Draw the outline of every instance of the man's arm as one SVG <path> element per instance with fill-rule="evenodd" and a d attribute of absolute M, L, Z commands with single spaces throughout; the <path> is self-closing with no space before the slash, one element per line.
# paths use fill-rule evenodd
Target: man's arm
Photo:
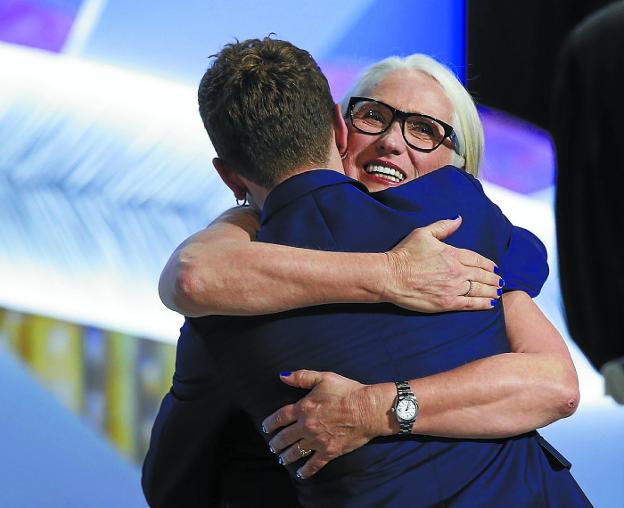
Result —
<path fill-rule="evenodd" d="M 572 414 L 578 405 L 579 395 L 576 372 L 563 338 L 526 293 L 515 291 L 503 296 L 507 327 L 512 353 L 501 354 L 475 361 L 447 372 L 408 381 L 419 402 L 420 411 L 412 433 L 457 438 L 488 438 L 507 437 L 530 431 Z M 296 404 L 283 407 L 263 422 L 268 433 L 289 425 L 270 440 L 271 447 L 289 463 L 301 458 L 296 447 L 291 445 L 301 440 L 301 446 L 316 451 L 300 469 L 303 478 L 314 474 L 331 460 L 361 446 L 376 436 L 398 434 L 399 427 L 390 410 L 397 395 L 394 383 L 364 385 L 336 374 L 311 371 L 298 371 L 281 379 L 289 385 L 313 390 Z"/>
<path fill-rule="evenodd" d="M 452 310 L 480 310 L 492 308 L 492 299 L 496 299 L 500 281 L 493 262 L 471 251 L 455 248 L 440 241 L 454 232 L 461 225 L 461 219 L 439 221 L 429 226 L 415 230 L 388 253 L 344 253 L 309 250 L 253 241 L 258 228 L 258 219 L 252 208 L 237 208 L 226 212 L 207 228 L 190 237 L 176 249 L 161 274 L 159 290 L 162 301 L 170 309 L 192 317 L 214 314 L 231 315 L 253 315 L 274 313 L 309 306 L 336 303 L 372 303 L 387 302 L 422 312 L 436 312 Z M 468 290 L 468 280 L 473 281 L 470 297 L 461 296 Z"/>
<path fill-rule="evenodd" d="M 143 465 L 141 483 L 145 497 L 150 507 L 156 508 L 208 506 L 213 507 L 283 506 L 298 507 L 295 491 L 287 473 L 270 454 L 263 439 L 247 415 L 233 405 L 228 388 L 224 384 L 206 341 L 186 322 L 181 330 L 176 353 L 176 366 L 171 389 L 163 399 L 153 426 L 148 451 Z"/>
<path fill-rule="evenodd" d="M 171 389 L 164 397 L 153 425 L 149 446 L 143 465 L 141 483 L 145 497 L 150 507 L 156 508 L 176 506 L 217 506 L 222 496 L 221 487 L 225 464 L 219 454 L 219 446 L 224 440 L 233 409 L 231 402 L 221 384 L 216 365 L 203 340 L 186 322 L 181 330 L 176 350 L 176 365 Z"/>

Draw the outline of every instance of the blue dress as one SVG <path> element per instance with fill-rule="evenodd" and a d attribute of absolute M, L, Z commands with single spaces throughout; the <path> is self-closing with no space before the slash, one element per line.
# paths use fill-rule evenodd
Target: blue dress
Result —
<path fill-rule="evenodd" d="M 218 367 L 218 374 L 233 407 L 249 415 L 258 429 L 262 419 L 280 407 L 297 400 L 306 393 L 280 383 L 278 373 L 285 370 L 308 369 L 333 371 L 368 384 L 415 378 L 442 372 L 481 358 L 509 351 L 501 305 L 487 311 L 428 314 L 413 313 L 387 304 L 373 305 L 323 305 L 261 317 L 212 317 L 189 320 L 193 326 L 206 340 L 205 344 Z M 462 226 L 446 243 L 480 252 L 497 263 L 502 270 L 509 290 L 518 289 L 535 296 L 547 276 L 546 252 L 540 242 L 527 231 L 513 227 L 496 206 L 486 198 L 478 181 L 457 168 L 446 167 L 405 185 L 370 196 L 360 184 L 334 171 L 315 170 L 292 177 L 275 188 L 265 201 L 258 240 L 323 250 L 370 252 L 388 251 L 414 228 L 461 213 Z M 331 462 L 313 478 L 296 482 L 300 504 L 309 507 L 476 506 L 590 506 L 568 471 L 569 464 L 534 431 L 511 439 L 464 440 L 418 436 L 376 438 L 366 445 Z M 292 476 L 298 465 L 288 467 Z"/>

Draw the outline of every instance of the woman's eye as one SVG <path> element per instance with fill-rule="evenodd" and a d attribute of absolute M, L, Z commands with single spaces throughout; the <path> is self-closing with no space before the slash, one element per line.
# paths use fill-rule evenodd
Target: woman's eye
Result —
<path fill-rule="evenodd" d="M 369 109 L 370 110 L 367 110 L 363 116 L 365 117 L 363 118 L 379 121 L 383 123 L 384 119 L 383 115 L 379 112 L 378 111 Z"/>
<path fill-rule="evenodd" d="M 434 136 L 434 131 L 433 127 L 429 124 L 425 122 L 421 121 L 411 121 L 408 125 L 409 131 L 415 134 Z"/>

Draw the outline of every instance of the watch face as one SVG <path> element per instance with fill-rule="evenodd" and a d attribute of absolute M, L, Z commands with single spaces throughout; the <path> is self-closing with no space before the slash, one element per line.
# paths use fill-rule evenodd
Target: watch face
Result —
<path fill-rule="evenodd" d="M 409 421 L 415 419 L 417 412 L 416 405 L 413 399 L 406 398 L 399 401 L 396 407 L 396 414 L 399 419 L 405 421 Z"/>

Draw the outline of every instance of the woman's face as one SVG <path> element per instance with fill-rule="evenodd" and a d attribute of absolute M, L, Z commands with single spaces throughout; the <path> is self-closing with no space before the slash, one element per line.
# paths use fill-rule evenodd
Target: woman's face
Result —
<path fill-rule="evenodd" d="M 344 162 L 345 171 L 347 175 L 364 183 L 372 193 L 390 187 L 397 186 L 451 163 L 453 156 L 453 150 L 447 140 L 435 150 L 429 153 L 417 151 L 406 144 L 402 134 L 400 121 L 395 121 L 383 134 L 373 135 L 362 133 L 354 129 L 348 119 L 348 155 Z M 402 111 L 428 115 L 453 125 L 453 106 L 436 80 L 421 72 L 413 70 L 398 70 L 390 73 L 370 92 L 369 96 Z M 390 177 L 383 173 L 384 168 L 394 169 L 401 176 Z"/>

